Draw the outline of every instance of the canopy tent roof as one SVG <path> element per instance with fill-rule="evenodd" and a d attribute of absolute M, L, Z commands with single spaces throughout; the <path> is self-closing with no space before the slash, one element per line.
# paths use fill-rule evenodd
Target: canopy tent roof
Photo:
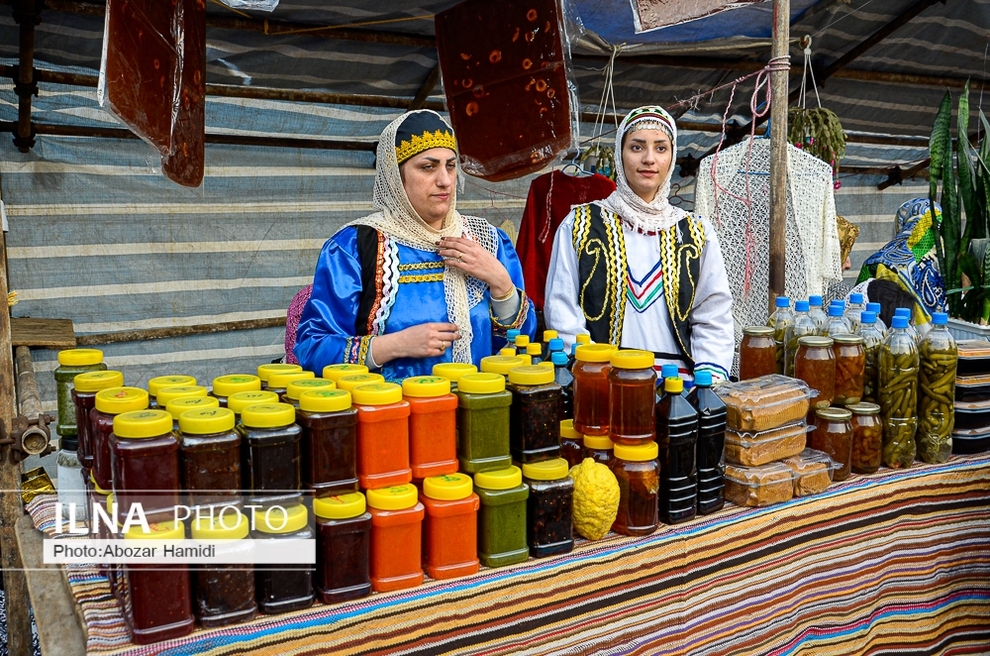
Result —
<path fill-rule="evenodd" d="M 990 0 L 791 0 L 791 90 L 801 85 L 802 37 L 811 36 L 812 60 L 823 106 L 835 111 L 853 141 L 870 145 L 850 151 L 850 166 L 876 166 L 923 161 L 927 148 L 926 137 L 939 102 L 947 87 L 957 91 L 971 78 L 974 116 L 990 74 L 986 54 L 990 36 Z M 442 109 L 442 93 L 438 78 L 433 16 L 456 1 L 400 0 L 386 3 L 351 0 L 317 3 L 307 0 L 281 0 L 273 13 L 236 11 L 213 0 L 208 4 L 208 96 L 317 102 L 398 110 L 419 105 Z M 688 111 L 678 110 L 683 125 L 702 130 L 689 154 L 702 156 L 715 141 L 730 92 L 703 95 L 706 91 L 760 68 L 769 60 L 772 2 L 760 2 L 672 27 L 635 34 L 630 0 L 564 0 L 568 14 L 584 27 L 574 48 L 573 70 L 586 120 L 596 114 L 605 83 L 603 70 L 614 47 L 617 53 L 613 88 L 618 112 L 649 102 L 669 106 L 702 93 Z M 109 116 L 92 107 L 73 109 L 44 94 L 55 84 L 95 86 L 100 61 L 105 3 L 94 0 L 46 0 L 36 31 L 34 62 L 40 73 L 41 98 L 36 99 L 38 131 L 118 127 Z M 330 123 L 301 134 L 297 122 L 246 125 L 220 124 L 208 105 L 208 133 L 357 141 L 357 148 L 371 148 L 381 126 L 378 120 L 340 130 Z M 18 26 L 8 11 L 0 15 L 0 61 L 9 75 L 18 60 Z M 747 134 L 754 78 L 739 86 L 729 115 L 739 127 L 729 137 Z M 17 5 L 16 0 L 0 0 L 0 4 Z"/>

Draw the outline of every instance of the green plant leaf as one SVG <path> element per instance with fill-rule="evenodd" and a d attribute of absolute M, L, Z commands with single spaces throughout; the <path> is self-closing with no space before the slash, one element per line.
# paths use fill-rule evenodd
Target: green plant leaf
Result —
<path fill-rule="evenodd" d="M 986 228 L 984 218 L 978 207 L 975 196 L 976 182 L 973 164 L 976 154 L 970 144 L 968 136 L 969 104 L 969 80 L 966 84 L 958 102 L 957 125 L 956 155 L 958 186 L 963 209 L 966 217 L 965 230 L 962 241 L 962 245 L 968 245 L 970 238 L 982 238 L 986 236 Z"/>
<path fill-rule="evenodd" d="M 930 198 L 934 201 L 937 197 L 937 182 L 942 176 L 943 167 L 951 156 L 951 137 L 950 133 L 951 119 L 951 94 L 947 91 L 940 105 L 934 121 L 929 143 L 930 157 Z"/>

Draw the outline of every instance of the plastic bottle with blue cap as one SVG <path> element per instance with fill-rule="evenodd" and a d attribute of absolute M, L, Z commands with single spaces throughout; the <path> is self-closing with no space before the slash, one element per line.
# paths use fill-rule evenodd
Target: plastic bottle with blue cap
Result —
<path fill-rule="evenodd" d="M 875 313 L 876 317 L 876 326 L 880 331 L 881 333 L 885 333 L 888 327 L 881 317 L 882 307 L 880 303 L 874 302 L 868 302 L 866 305 L 866 311 Z"/>
<path fill-rule="evenodd" d="M 860 327 L 857 334 L 863 338 L 865 355 L 864 380 L 864 390 L 862 401 L 877 403 L 878 368 L 878 361 L 879 349 L 884 340 L 884 332 L 877 327 L 878 320 L 874 312 L 867 310 L 862 313 Z"/>
<path fill-rule="evenodd" d="M 920 356 L 918 412 L 919 422 L 916 442 L 919 458 L 927 463 L 942 463 L 947 461 L 952 452 L 952 434 L 954 423 L 955 382 L 958 364 L 958 347 L 947 327 L 948 317 L 946 313 L 937 312 L 932 314 L 932 328 L 922 339 L 919 349 Z"/>
<path fill-rule="evenodd" d="M 710 370 L 702 369 L 695 371 L 694 386 L 687 396 L 689 402 L 697 411 L 699 420 L 696 450 L 696 466 L 698 482 L 698 491 L 697 506 L 699 515 L 709 514 L 723 508 L 724 470 L 722 464 L 727 413 L 725 404 L 712 389 L 712 374 Z"/>
<path fill-rule="evenodd" d="M 785 354 L 785 375 L 794 376 L 794 360 L 797 350 L 799 337 L 817 335 L 817 328 L 809 314 L 810 306 L 808 301 L 800 300 L 795 303 L 795 313 L 793 323 L 786 329 Z"/>
<path fill-rule="evenodd" d="M 827 329 L 828 317 L 826 313 L 822 308 L 822 297 L 819 295 L 812 295 L 808 297 L 809 309 L 809 315 L 816 327 L 816 334 L 823 336 L 827 336 Z"/>
<path fill-rule="evenodd" d="M 885 465 L 892 468 L 907 468 L 913 464 L 916 454 L 916 444 L 915 439 L 918 423 L 917 413 L 919 356 L 916 343 L 907 332 L 908 318 L 902 315 L 895 315 L 892 320 L 892 327 L 880 349 L 878 364 L 878 392 L 883 428 L 882 460 Z"/>
<path fill-rule="evenodd" d="M 777 360 L 776 373 L 784 374 L 784 358 L 786 339 L 786 329 L 793 322 L 794 316 L 790 308 L 790 301 L 788 297 L 784 296 L 777 296 L 775 302 L 776 309 L 769 317 L 767 325 L 774 328 L 774 338 L 776 346 L 776 352 Z"/>
<path fill-rule="evenodd" d="M 843 307 L 838 303 L 834 303 L 829 306 L 828 314 L 829 320 L 827 330 L 829 336 L 833 336 L 839 334 L 845 334 L 853 332 L 849 321 L 844 315 Z"/>
<path fill-rule="evenodd" d="M 843 315 L 848 319 L 853 332 L 855 333 L 859 327 L 860 317 L 861 313 L 866 309 L 864 302 L 864 296 L 860 293 L 851 293 Z"/>

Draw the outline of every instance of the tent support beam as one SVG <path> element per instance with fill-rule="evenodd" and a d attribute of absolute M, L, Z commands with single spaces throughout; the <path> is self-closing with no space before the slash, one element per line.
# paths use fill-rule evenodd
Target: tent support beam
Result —
<path fill-rule="evenodd" d="M 416 95 L 408 107 L 409 111 L 421 109 L 425 107 L 428 98 L 437 84 L 440 78 L 440 68 L 438 63 L 431 71 L 424 81 Z"/>
<path fill-rule="evenodd" d="M 787 118 L 788 104 L 785 100 L 788 94 L 789 68 L 775 67 L 770 71 L 771 97 L 770 107 L 771 123 L 771 154 L 769 170 L 770 180 L 769 257 L 769 307 L 773 307 L 775 297 L 785 293 L 786 215 L 788 146 L 787 141 Z M 771 62 L 788 57 L 790 9 L 790 0 L 773 0 L 773 20 Z"/>
<path fill-rule="evenodd" d="M 34 77 L 35 26 L 40 22 L 40 7 L 36 6 L 35 0 L 20 0 L 14 5 L 13 18 L 19 25 L 19 62 L 14 80 L 15 93 L 18 97 L 18 113 L 17 128 L 13 141 L 21 153 L 28 153 L 35 143 L 32 130 L 31 117 L 32 96 L 38 94 L 37 82 Z"/>
<path fill-rule="evenodd" d="M 91 346 L 125 342 L 145 341 L 149 340 L 244 330 L 250 330 L 268 328 L 279 328 L 285 326 L 286 318 L 283 316 L 263 319 L 256 319 L 184 326 L 179 326 L 93 334 L 79 335 L 76 339 L 77 346 Z"/>

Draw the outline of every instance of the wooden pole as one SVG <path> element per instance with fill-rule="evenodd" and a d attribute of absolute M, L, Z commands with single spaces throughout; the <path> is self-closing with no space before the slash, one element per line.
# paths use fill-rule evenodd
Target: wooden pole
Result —
<path fill-rule="evenodd" d="M 28 591 L 20 554 L 16 544 L 15 524 L 23 514 L 23 506 L 20 493 L 21 485 L 21 467 L 9 455 L 0 462 L 0 565 L 3 577 L 7 618 L 8 648 L 10 656 L 29 656 L 33 653 Z M 11 338 L 9 310 L 6 306 L 8 287 L 5 264 L 7 258 L 4 234 L 0 230 L 0 258 L 5 266 L 0 266 L 0 301 L 4 302 L 0 309 L 0 413 L 5 431 L 10 431 L 16 414 L 14 365 Z"/>
<path fill-rule="evenodd" d="M 27 153 L 34 144 L 31 117 L 32 96 L 38 91 L 33 77 L 34 73 L 34 52 L 37 11 L 35 0 L 21 0 L 14 8 L 14 18 L 19 24 L 19 54 L 18 75 L 15 86 L 15 93 L 19 96 L 17 126 L 14 142 L 20 152 Z"/>
<path fill-rule="evenodd" d="M 769 306 L 772 312 L 775 296 L 785 294 L 786 213 L 787 193 L 787 124 L 789 63 L 785 62 L 781 65 L 775 65 L 771 71 L 771 150 L 770 173 L 770 219 Z M 789 26 L 789 0 L 773 0 L 773 25 L 771 59 L 776 64 L 788 56 Z"/>

